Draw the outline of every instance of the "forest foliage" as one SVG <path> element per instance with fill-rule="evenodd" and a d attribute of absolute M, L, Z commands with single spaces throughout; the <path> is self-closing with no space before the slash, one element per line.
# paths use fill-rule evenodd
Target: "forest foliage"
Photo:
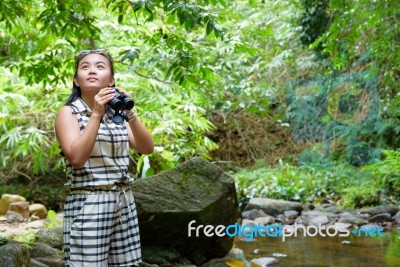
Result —
<path fill-rule="evenodd" d="M 0 178 L 7 184 L 19 176 L 31 181 L 37 176 L 44 177 L 62 173 L 64 165 L 53 131 L 56 112 L 65 102 L 71 90 L 75 57 L 81 49 L 107 48 L 114 57 L 117 85 L 130 92 L 136 102 L 141 119 L 152 132 L 156 146 L 155 152 L 148 156 L 132 153 L 133 173 L 145 177 L 169 169 L 194 156 L 201 156 L 224 164 L 233 160 L 224 149 L 228 144 L 241 142 L 246 148 L 244 154 L 253 164 L 266 157 L 260 150 L 275 158 L 254 170 L 235 171 L 233 175 L 246 197 L 257 195 L 306 200 L 320 198 L 340 199 L 346 206 L 376 204 L 382 200 L 382 194 L 388 195 L 387 201 L 398 201 L 399 180 L 396 173 L 400 168 L 397 149 L 399 145 L 399 75 L 400 37 L 398 24 L 400 12 L 395 1 L 261 0 L 183 0 L 100 0 L 94 1 L 70 0 L 44 0 L 22 1 L 5 0 L 0 3 Z M 267 133 L 278 138 L 259 146 L 257 153 L 245 146 L 254 140 L 245 140 L 249 129 L 257 131 L 261 139 Z M 301 152 L 283 155 L 273 152 L 281 147 L 299 145 Z M 365 203 L 359 199 L 372 179 L 377 184 Z M 234 140 L 223 139 L 218 134 L 223 125 L 227 136 L 237 136 Z M 260 118 L 268 118 L 266 125 L 253 125 Z"/>

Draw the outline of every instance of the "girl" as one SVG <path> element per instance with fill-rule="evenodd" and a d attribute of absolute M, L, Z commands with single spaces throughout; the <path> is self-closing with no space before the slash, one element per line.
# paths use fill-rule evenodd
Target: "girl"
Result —
<path fill-rule="evenodd" d="M 65 266 L 78 266 L 82 267 L 93 266 L 99 267 L 116 266 L 129 266 L 138 264 L 141 260 L 141 249 L 136 209 L 133 196 L 129 186 L 133 179 L 128 175 L 129 153 L 129 148 L 135 149 L 139 152 L 145 154 L 152 153 L 154 146 L 152 137 L 136 115 L 136 108 L 124 111 L 127 122 L 115 125 L 106 111 L 108 107 L 107 103 L 115 97 L 115 90 L 129 98 L 128 93 L 121 89 L 115 87 L 113 60 L 106 50 L 90 50 L 81 52 L 77 58 L 72 92 L 66 103 L 57 114 L 55 125 L 56 136 L 66 160 L 68 182 L 65 184 L 71 191 L 65 202 L 64 211 L 64 250 Z"/>

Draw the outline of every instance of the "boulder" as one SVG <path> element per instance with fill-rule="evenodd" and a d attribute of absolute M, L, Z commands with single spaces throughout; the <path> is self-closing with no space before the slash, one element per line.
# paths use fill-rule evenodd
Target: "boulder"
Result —
<path fill-rule="evenodd" d="M 36 216 L 41 219 L 43 219 L 47 218 L 48 211 L 47 211 L 46 207 L 42 204 L 34 203 L 36 204 L 31 204 L 29 207 L 29 212 L 31 216 Z"/>
<path fill-rule="evenodd" d="M 27 200 L 23 197 L 18 195 L 8 194 L 4 194 L 1 196 L 0 203 L 0 215 L 5 215 L 9 209 L 9 207 L 10 203 L 17 202 L 24 202 Z"/>
<path fill-rule="evenodd" d="M 63 258 L 63 254 L 61 250 L 56 249 L 46 244 L 37 242 L 29 248 L 29 251 L 32 259 L 33 258 L 47 257 L 54 258 Z"/>
<path fill-rule="evenodd" d="M 62 226 L 58 226 L 56 227 L 48 228 L 44 228 L 39 230 L 36 235 L 36 241 L 42 243 L 46 244 L 54 248 L 61 249 L 63 245 L 63 228 Z"/>
<path fill-rule="evenodd" d="M 58 267 L 63 267 L 64 263 L 63 252 L 48 245 L 41 243 L 36 243 L 29 249 L 30 253 L 32 259 L 33 258 L 38 262 L 45 265 L 45 266 Z"/>
<path fill-rule="evenodd" d="M 26 267 L 31 266 L 31 260 L 28 248 L 25 246 L 10 242 L 0 247 L 0 266 L 6 266 L 11 267 L 13 266 L 18 267 L 16 266 Z"/>
<path fill-rule="evenodd" d="M 172 262 L 179 262 L 181 256 L 180 255 L 174 248 L 158 247 L 154 246 L 147 246 L 142 248 L 141 253 L 142 251 L 142 260 L 147 263 L 150 264 L 154 264 L 159 265 L 168 264 Z"/>
<path fill-rule="evenodd" d="M 132 188 L 137 208 L 141 240 L 142 246 L 153 246 L 174 248 L 181 256 L 186 258 L 198 265 L 210 259 L 225 256 L 233 246 L 233 238 L 226 235 L 221 237 L 215 235 L 207 237 L 200 230 L 197 238 L 194 231 L 188 236 L 188 226 L 191 221 L 195 221 L 192 226 L 207 225 L 227 225 L 236 223 L 239 217 L 239 209 L 234 180 L 223 172 L 221 168 L 201 158 L 197 157 L 182 164 L 175 168 L 149 178 L 141 179 L 134 182 Z"/>
<path fill-rule="evenodd" d="M 45 264 L 40 262 L 41 261 L 39 261 L 35 259 L 31 259 L 31 267 L 47 267 L 49 266 Z"/>
<path fill-rule="evenodd" d="M 25 201 L 23 202 L 14 202 L 9 204 L 9 211 L 14 211 L 20 214 L 21 214 L 24 219 L 28 219 L 30 214 L 29 213 L 29 202 Z"/>

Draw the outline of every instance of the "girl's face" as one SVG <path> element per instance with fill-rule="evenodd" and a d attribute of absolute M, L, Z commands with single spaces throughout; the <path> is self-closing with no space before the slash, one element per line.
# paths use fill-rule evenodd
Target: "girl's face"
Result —
<path fill-rule="evenodd" d="M 93 90 L 93 93 L 97 93 L 101 89 L 107 87 L 113 86 L 115 82 L 114 78 L 112 75 L 110 63 L 108 59 L 100 54 L 92 53 L 83 57 L 80 61 L 77 67 L 77 73 L 74 79 L 75 85 L 81 88 L 82 92 L 90 90 Z"/>

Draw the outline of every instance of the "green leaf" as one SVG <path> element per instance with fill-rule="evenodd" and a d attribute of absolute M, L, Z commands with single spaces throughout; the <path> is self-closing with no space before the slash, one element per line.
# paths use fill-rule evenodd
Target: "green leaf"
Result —
<path fill-rule="evenodd" d="M 134 3 L 133 4 L 133 8 L 134 12 L 135 12 L 139 11 L 142 7 L 143 6 L 143 2 L 142 1 L 138 1 Z"/>
<path fill-rule="evenodd" d="M 206 34 L 209 35 L 214 29 L 214 21 L 211 19 L 210 19 L 207 24 L 206 29 Z"/>

